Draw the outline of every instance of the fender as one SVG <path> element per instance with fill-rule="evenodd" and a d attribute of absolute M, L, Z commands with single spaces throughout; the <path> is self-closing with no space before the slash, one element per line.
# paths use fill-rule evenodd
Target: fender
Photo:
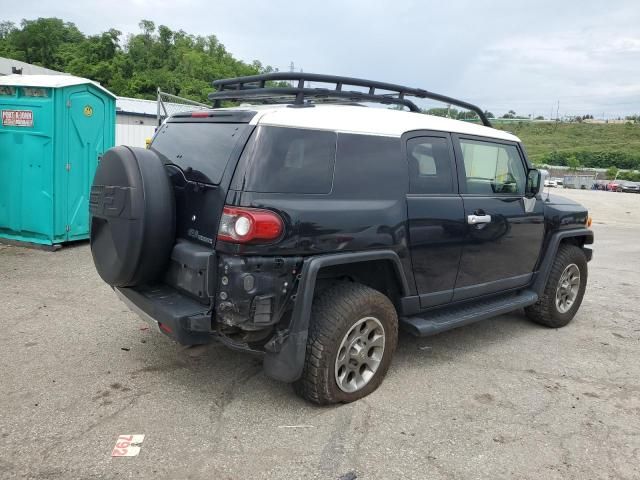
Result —
<path fill-rule="evenodd" d="M 317 275 L 321 268 L 330 266 L 377 260 L 387 260 L 391 261 L 400 280 L 402 289 L 401 294 L 405 297 L 409 292 L 408 283 L 398 254 L 390 250 L 374 250 L 362 252 L 352 252 L 315 256 L 304 260 L 289 331 L 278 352 L 267 352 L 264 359 L 264 370 L 268 376 L 277 380 L 290 383 L 300 378 L 304 365 L 309 325 Z"/>
<path fill-rule="evenodd" d="M 539 267 L 532 284 L 532 289 L 537 293 L 539 297 L 543 295 L 544 291 L 557 251 L 562 240 L 574 237 L 584 237 L 584 244 L 592 244 L 594 239 L 593 231 L 586 228 L 580 228 L 555 232 L 550 238 Z M 587 261 L 591 261 L 592 253 L 591 249 L 584 249 L 587 256 Z"/>

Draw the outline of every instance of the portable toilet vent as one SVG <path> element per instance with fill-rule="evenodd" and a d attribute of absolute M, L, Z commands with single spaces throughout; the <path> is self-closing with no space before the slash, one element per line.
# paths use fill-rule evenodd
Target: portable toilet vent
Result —
<path fill-rule="evenodd" d="M 9 75 L 0 77 L 0 238 L 47 245 L 89 238 L 89 193 L 96 167 L 103 153 L 114 145 L 115 117 L 115 96 L 98 84 L 87 79 L 64 75 Z"/>

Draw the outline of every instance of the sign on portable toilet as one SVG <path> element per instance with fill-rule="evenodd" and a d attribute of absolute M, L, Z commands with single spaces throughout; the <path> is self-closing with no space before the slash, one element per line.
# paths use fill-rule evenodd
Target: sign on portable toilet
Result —
<path fill-rule="evenodd" d="M 97 165 L 103 153 L 114 145 L 115 119 L 115 95 L 89 79 L 63 75 L 9 75 L 0 77 L 0 182 L 0 237 L 11 240 L 50 245 L 89 238 L 89 221 L 88 206 L 90 189 Z"/>

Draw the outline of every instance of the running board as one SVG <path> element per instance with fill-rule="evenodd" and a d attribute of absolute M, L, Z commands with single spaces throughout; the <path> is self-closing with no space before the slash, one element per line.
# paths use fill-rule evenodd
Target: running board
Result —
<path fill-rule="evenodd" d="M 484 300 L 469 302 L 459 306 L 445 307 L 436 310 L 425 312 L 419 316 L 405 317 L 400 317 L 400 325 L 402 329 L 415 336 L 426 337 L 492 317 L 534 304 L 538 299 L 538 295 L 531 290 L 525 290 L 518 293 L 503 295 Z"/>

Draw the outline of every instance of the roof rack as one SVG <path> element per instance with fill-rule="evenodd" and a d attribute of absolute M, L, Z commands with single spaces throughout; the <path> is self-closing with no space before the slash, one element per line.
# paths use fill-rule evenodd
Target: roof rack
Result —
<path fill-rule="evenodd" d="M 491 127 L 491 123 L 479 107 L 467 102 L 421 89 L 412 88 L 398 85 L 356 78 L 308 73 L 282 72 L 273 72 L 264 74 L 217 80 L 212 83 L 217 90 L 207 96 L 213 103 L 214 108 L 220 108 L 222 100 L 254 100 L 266 103 L 284 103 L 291 102 L 295 106 L 305 106 L 307 99 L 360 101 L 404 106 L 413 112 L 421 112 L 420 108 L 407 97 L 430 99 L 453 105 L 475 112 L 485 126 Z M 330 88 L 305 87 L 305 82 L 316 82 L 334 85 Z M 345 90 L 345 86 L 351 86 L 368 88 L 368 92 Z M 283 86 L 276 84 L 267 84 L 267 82 L 292 82 L 297 82 L 297 86 Z M 375 93 L 380 89 L 385 93 Z"/>

